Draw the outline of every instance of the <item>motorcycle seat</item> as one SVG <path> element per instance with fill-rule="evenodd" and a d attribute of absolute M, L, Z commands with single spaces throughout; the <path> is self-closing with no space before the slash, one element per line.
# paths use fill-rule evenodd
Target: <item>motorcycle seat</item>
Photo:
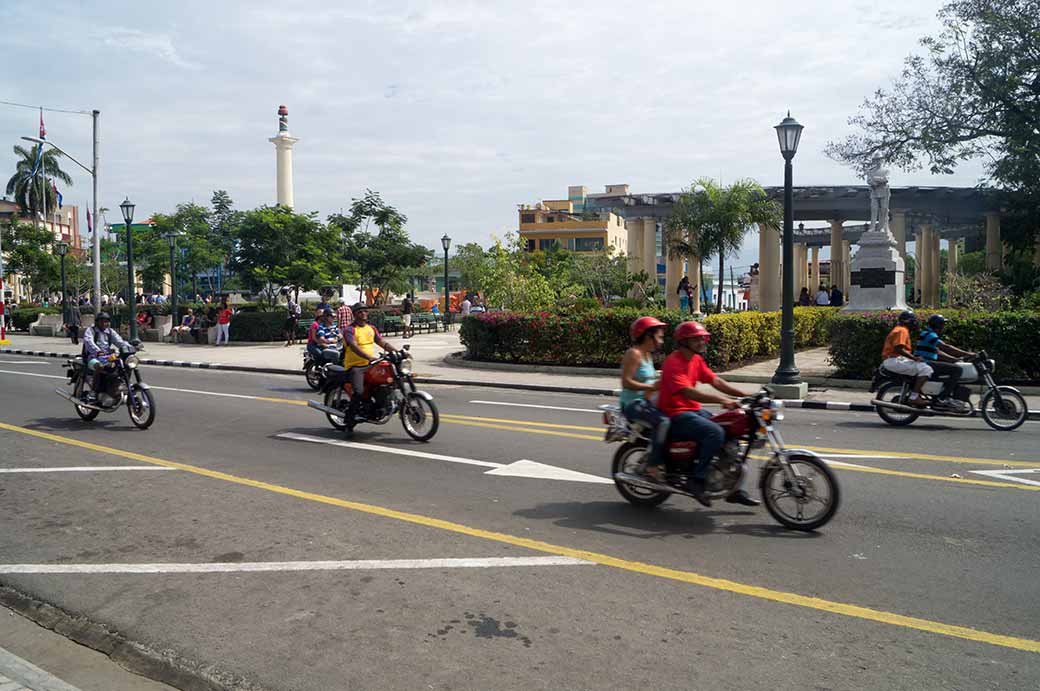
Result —
<path fill-rule="evenodd" d="M 343 366 L 331 364 L 327 366 L 326 370 L 329 375 L 337 375 L 345 373 L 347 370 Z"/>

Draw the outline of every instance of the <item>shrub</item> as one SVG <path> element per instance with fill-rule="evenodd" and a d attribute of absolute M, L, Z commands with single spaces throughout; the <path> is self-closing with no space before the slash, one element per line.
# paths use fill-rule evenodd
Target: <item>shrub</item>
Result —
<path fill-rule="evenodd" d="M 635 319 L 649 313 L 667 323 L 665 351 L 675 350 L 671 335 L 677 325 L 689 317 L 678 310 L 647 311 L 630 308 L 619 308 L 565 315 L 545 312 L 522 314 L 507 312 L 472 315 L 462 321 L 460 336 L 470 359 L 564 365 L 616 367 L 629 343 L 628 328 Z M 702 321 L 713 335 L 708 345 L 707 360 L 712 367 L 722 369 L 753 359 L 774 356 L 779 350 L 781 320 L 779 313 L 744 312 L 709 316 Z M 825 345 L 828 332 L 825 324 L 838 310 L 827 308 L 795 308 L 796 346 L 808 347 Z"/>
<path fill-rule="evenodd" d="M 286 316 L 284 310 L 269 312 L 238 312 L 233 316 L 229 329 L 230 339 L 236 341 L 273 341 L 282 339 Z M 307 320 L 308 326 L 311 320 Z"/>
<path fill-rule="evenodd" d="M 1040 362 L 1035 359 L 1035 339 L 1040 330 L 1040 313 L 1030 311 L 985 313 L 952 312 L 944 311 L 947 322 L 943 336 L 962 349 L 974 351 L 983 350 L 998 362 L 995 375 L 998 380 L 1040 380 Z M 830 356 L 839 377 L 869 379 L 881 360 L 881 352 L 885 337 L 895 324 L 897 312 L 878 312 L 858 314 L 839 314 L 830 321 Z M 931 313 L 918 311 L 918 319 L 923 324 Z"/>

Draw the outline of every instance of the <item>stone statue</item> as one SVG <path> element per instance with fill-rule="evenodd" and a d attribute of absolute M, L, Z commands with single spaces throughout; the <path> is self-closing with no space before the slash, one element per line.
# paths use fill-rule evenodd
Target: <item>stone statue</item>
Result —
<path fill-rule="evenodd" d="M 889 208 L 891 193 L 888 183 L 888 177 L 889 171 L 879 163 L 867 175 L 867 181 L 870 188 L 871 219 L 870 232 L 882 232 L 889 233 Z"/>

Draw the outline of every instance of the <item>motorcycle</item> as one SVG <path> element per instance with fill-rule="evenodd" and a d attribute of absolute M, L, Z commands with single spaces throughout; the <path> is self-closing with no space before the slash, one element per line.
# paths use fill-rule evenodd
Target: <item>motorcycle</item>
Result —
<path fill-rule="evenodd" d="M 307 406 L 325 413 L 331 426 L 351 435 L 355 426 L 361 423 L 386 424 L 395 414 L 399 415 L 406 433 L 416 441 L 427 441 L 435 435 L 439 426 L 439 413 L 431 395 L 416 388 L 412 371 L 411 358 L 406 344 L 403 350 L 389 352 L 374 360 L 365 373 L 362 403 L 352 420 L 349 410 L 353 389 L 348 369 L 337 365 L 325 366 L 324 403 L 309 400 Z"/>
<path fill-rule="evenodd" d="M 712 461 L 706 481 L 706 496 L 712 499 L 724 499 L 740 487 L 751 451 L 769 445 L 770 455 L 760 472 L 759 485 L 764 504 L 772 517 L 786 528 L 810 532 L 831 521 L 840 505 L 840 490 L 836 477 L 822 458 L 807 450 L 786 448 L 775 424 L 783 419 L 783 403 L 771 399 L 768 389 L 740 400 L 740 407 L 714 415 L 711 419 L 725 430 L 725 443 Z M 675 494 L 693 497 L 686 487 L 697 459 L 697 443 L 690 441 L 670 441 L 662 451 L 667 465 L 665 479 L 660 481 L 643 474 L 653 432 L 647 425 L 626 419 L 616 404 L 600 406 L 606 427 L 606 443 L 623 442 L 613 457 L 612 474 L 618 492 L 631 504 L 642 507 L 657 507 Z"/>
<path fill-rule="evenodd" d="M 908 426 L 921 417 L 971 417 L 979 413 L 988 425 L 996 430 L 1011 431 L 1021 426 L 1029 416 L 1028 406 L 1022 394 L 1013 387 L 996 385 L 993 376 L 995 362 L 982 350 L 976 356 L 960 363 L 961 372 L 952 401 L 940 402 L 939 396 L 943 385 L 942 381 L 927 381 L 921 390 L 929 407 L 921 408 L 910 405 L 910 395 L 914 388 L 914 377 L 896 374 L 879 367 L 869 390 L 877 394 L 872 402 L 878 415 L 891 426 Z M 984 390 L 977 410 L 972 401 L 972 391 L 966 384 L 980 384 Z"/>
<path fill-rule="evenodd" d="M 304 350 L 303 368 L 308 385 L 315 391 L 319 391 L 323 388 L 327 375 L 327 366 L 337 364 L 342 361 L 342 351 L 335 348 L 328 348 L 322 351 L 322 355 L 320 360 L 316 360 L 309 351 Z"/>
<path fill-rule="evenodd" d="M 75 410 L 81 419 L 88 421 L 95 419 L 99 413 L 112 413 L 125 403 L 131 421 L 138 429 L 147 429 L 154 421 L 156 413 L 155 401 L 148 384 L 142 381 L 136 347 L 129 344 L 120 348 L 119 353 L 110 355 L 104 365 L 99 390 L 93 391 L 96 400 L 89 400 L 87 394 L 92 387 L 93 373 L 88 370 L 82 356 L 66 360 L 67 384 L 73 387 L 71 393 L 57 388 L 55 393 L 72 402 Z"/>

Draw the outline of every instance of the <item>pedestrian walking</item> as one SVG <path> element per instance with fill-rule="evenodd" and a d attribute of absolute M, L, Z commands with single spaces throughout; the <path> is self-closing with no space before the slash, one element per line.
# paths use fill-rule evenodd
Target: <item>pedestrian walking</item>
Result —
<path fill-rule="evenodd" d="M 231 319 L 233 315 L 233 311 L 228 305 L 226 298 L 222 300 L 219 310 L 217 313 L 217 327 L 218 329 L 216 342 L 216 346 L 229 344 L 229 328 Z"/>
<path fill-rule="evenodd" d="M 406 295 L 403 300 L 401 306 L 402 326 L 403 336 L 406 340 L 411 337 L 412 323 L 412 316 L 414 309 L 412 301 L 408 295 Z"/>
<path fill-rule="evenodd" d="M 284 328 L 284 334 L 286 338 L 285 346 L 288 347 L 296 344 L 296 332 L 298 321 L 302 313 L 300 305 L 292 298 L 291 294 L 287 294 L 286 316 L 286 320 Z"/>
<path fill-rule="evenodd" d="M 79 307 L 74 300 L 69 304 L 69 298 L 66 298 L 66 305 L 63 319 L 66 332 L 70 338 L 73 345 L 78 345 L 81 322 L 81 313 Z"/>
<path fill-rule="evenodd" d="M 341 334 L 345 334 L 351 327 L 354 321 L 354 316 L 351 308 L 344 297 L 340 297 L 338 301 L 338 306 L 336 313 L 337 326 Z"/>

